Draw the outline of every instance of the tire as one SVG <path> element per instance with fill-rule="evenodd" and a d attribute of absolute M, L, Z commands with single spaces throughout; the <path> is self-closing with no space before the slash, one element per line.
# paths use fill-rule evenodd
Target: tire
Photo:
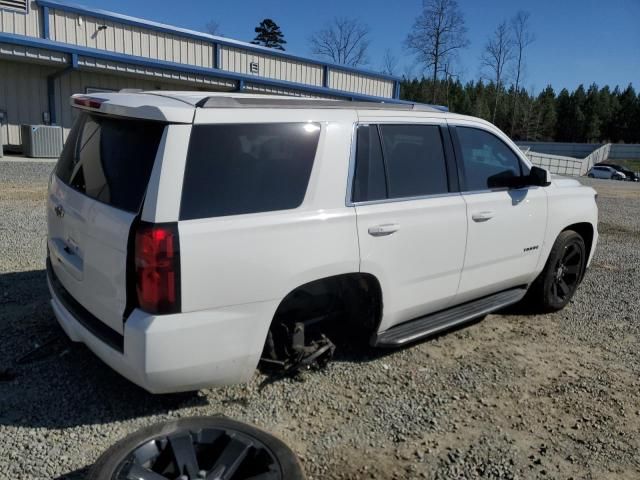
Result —
<path fill-rule="evenodd" d="M 590 178 L 594 178 L 594 176 L 595 175 L 591 174 L 586 175 Z"/>
<path fill-rule="evenodd" d="M 286 480 L 304 480 L 304 475 L 297 457 L 283 442 L 271 435 L 252 426 L 220 416 L 218 417 L 194 417 L 156 424 L 139 430 L 119 441 L 102 454 L 91 469 L 88 478 L 95 480 L 120 480 L 133 477 L 126 477 L 135 468 L 135 478 L 146 479 L 178 478 L 192 480 L 206 478 L 201 473 L 214 471 L 215 464 L 222 456 L 223 451 L 227 454 L 233 450 L 237 452 L 247 448 L 249 453 L 243 457 L 237 454 L 232 455 L 222 464 L 228 476 L 229 467 L 237 470 L 229 476 L 222 477 L 231 480 L 239 480 L 257 477 L 262 473 L 276 472 L 267 478 Z M 177 473 L 171 443 L 178 445 L 177 439 L 184 443 L 186 437 L 186 447 L 195 445 L 194 439 L 198 439 L 200 448 L 197 460 L 198 473 L 192 474 L 187 470 Z M 143 458 L 151 458 L 140 467 Z M 241 463 L 237 466 L 232 463 L 239 459 Z M 138 453 L 135 461 L 134 451 Z M 191 472 L 196 471 L 193 465 Z"/>
<path fill-rule="evenodd" d="M 551 250 L 547 261 L 543 270 L 530 287 L 525 300 L 527 306 L 534 311 L 545 312 L 552 312 L 560 310 L 569 303 L 582 279 L 586 262 L 586 248 L 583 238 L 573 230 L 564 230 L 557 238 Z"/>

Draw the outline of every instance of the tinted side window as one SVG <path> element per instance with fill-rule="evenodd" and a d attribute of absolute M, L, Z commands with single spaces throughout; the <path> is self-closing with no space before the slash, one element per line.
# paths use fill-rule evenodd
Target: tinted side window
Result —
<path fill-rule="evenodd" d="M 448 193 L 448 187 L 445 158 L 439 126 L 425 125 L 381 125 L 380 130 L 382 137 L 384 156 L 387 172 L 387 181 L 389 198 L 398 198 Z"/>
<path fill-rule="evenodd" d="M 496 180 L 501 178 L 518 176 L 522 176 L 521 162 L 514 152 L 501 140 L 489 132 L 474 128 L 464 127 L 455 127 L 462 152 L 465 177 L 465 190 L 469 191 L 490 189 L 496 186 Z"/>
<path fill-rule="evenodd" d="M 116 208 L 135 213 L 139 211 L 148 184 L 158 148 L 165 126 L 161 123 L 149 121 L 107 117 L 81 114 L 68 138 L 56 168 L 56 174 L 62 181 L 78 191 L 92 198 Z"/>
<path fill-rule="evenodd" d="M 377 127 L 373 126 L 360 126 L 357 131 L 356 158 L 352 200 L 356 202 L 370 201 L 384 199 L 387 197 L 387 192 L 383 158 L 379 135 Z"/>
<path fill-rule="evenodd" d="M 320 133 L 320 125 L 311 123 L 253 124 L 195 125 L 192 130 L 185 171 L 180 212 L 180 219 L 184 220 L 280 210 L 296 208 L 303 202 L 310 176 Z"/>

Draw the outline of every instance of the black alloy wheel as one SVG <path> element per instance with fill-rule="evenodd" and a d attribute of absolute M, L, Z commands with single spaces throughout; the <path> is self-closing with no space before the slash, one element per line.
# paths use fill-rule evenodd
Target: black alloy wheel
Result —
<path fill-rule="evenodd" d="M 222 417 L 194 417 L 151 426 L 134 433 L 114 445 L 101 456 L 93 467 L 89 478 L 100 480 L 299 480 L 304 479 L 300 465 L 294 453 L 282 442 L 269 434 L 251 426 Z"/>
<path fill-rule="evenodd" d="M 560 310 L 566 306 L 573 296 L 583 278 L 587 256 L 587 252 L 583 237 L 575 231 L 565 230 L 559 234 L 552 247 L 543 270 L 530 287 L 522 303 L 528 310 L 539 313 L 551 312 Z"/>
<path fill-rule="evenodd" d="M 565 245 L 562 255 L 556 263 L 550 288 L 553 301 L 554 304 L 566 304 L 575 292 L 580 281 L 584 261 L 583 256 L 584 246 L 580 244 L 577 239 Z"/>

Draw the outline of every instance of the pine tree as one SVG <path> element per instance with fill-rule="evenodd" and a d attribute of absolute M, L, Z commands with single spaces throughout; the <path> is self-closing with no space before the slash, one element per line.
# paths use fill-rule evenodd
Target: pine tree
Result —
<path fill-rule="evenodd" d="M 513 130 L 511 137 L 516 140 L 533 140 L 567 142 L 620 143 L 640 143 L 640 96 L 631 84 L 623 91 L 617 86 L 612 90 L 607 86 L 600 88 L 593 83 L 587 90 L 581 85 L 572 92 L 564 89 L 556 96 L 552 86 L 548 86 L 536 97 L 533 91 L 528 92 L 523 88 L 516 92 L 515 87 L 500 87 L 498 95 L 516 98 L 519 106 L 514 125 L 511 107 L 502 101 L 495 114 L 495 124 L 503 131 Z M 439 93 L 435 103 L 449 105 L 450 111 L 490 119 L 497 89 L 495 82 L 470 81 L 463 85 L 460 81 L 437 80 L 436 89 Z M 401 85 L 401 98 L 422 103 L 430 103 L 433 96 L 433 79 L 422 78 L 404 79 Z"/>
<path fill-rule="evenodd" d="M 251 43 L 254 44 L 284 51 L 283 45 L 287 43 L 284 39 L 284 36 L 280 28 L 272 19 L 265 18 L 254 30 L 257 35 Z"/>
<path fill-rule="evenodd" d="M 543 92 L 541 92 L 536 101 L 538 110 L 540 117 L 540 123 L 538 133 L 538 139 L 542 141 L 548 141 L 552 140 L 556 129 L 556 124 L 555 93 L 552 87 L 548 85 Z"/>

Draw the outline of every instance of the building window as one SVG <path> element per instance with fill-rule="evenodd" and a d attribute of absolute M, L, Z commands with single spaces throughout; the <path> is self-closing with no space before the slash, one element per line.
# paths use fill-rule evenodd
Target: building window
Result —
<path fill-rule="evenodd" d="M 106 93 L 115 92 L 119 91 L 118 90 L 106 88 L 92 87 L 86 87 L 85 90 L 85 94 Z"/>
<path fill-rule="evenodd" d="M 18 11 L 23 13 L 27 13 L 28 9 L 28 5 L 27 0 L 0 0 L 0 8 L 4 9 L 8 9 Z"/>

